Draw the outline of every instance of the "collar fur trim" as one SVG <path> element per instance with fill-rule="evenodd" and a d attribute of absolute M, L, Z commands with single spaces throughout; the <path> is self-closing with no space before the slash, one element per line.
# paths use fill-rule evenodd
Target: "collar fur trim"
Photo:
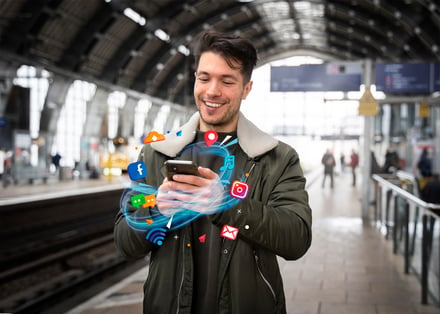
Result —
<path fill-rule="evenodd" d="M 251 158 L 259 156 L 274 148 L 278 145 L 278 140 L 277 140 L 268 134 L 262 131 L 251 122 L 240 112 L 237 129 L 237 134 L 240 146 L 247 155 Z M 179 152 L 187 145 L 193 142 L 199 123 L 200 117 L 198 111 L 191 116 L 188 122 L 176 131 L 171 132 L 165 135 L 166 139 L 163 141 L 155 142 L 151 143 L 151 147 L 155 150 L 170 157 L 176 157 Z"/>

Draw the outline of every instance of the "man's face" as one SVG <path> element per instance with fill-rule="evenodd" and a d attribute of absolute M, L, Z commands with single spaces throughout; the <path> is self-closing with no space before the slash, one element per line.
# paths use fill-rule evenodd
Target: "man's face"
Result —
<path fill-rule="evenodd" d="M 252 87 L 252 81 L 245 83 L 244 78 L 239 69 L 234 69 L 230 67 L 222 56 L 212 52 L 206 52 L 201 55 L 196 73 L 195 72 L 196 79 L 194 87 L 194 94 L 196 105 L 201 115 L 200 130 L 203 131 L 214 130 L 218 132 L 230 132 L 236 130 L 241 101 L 246 98 Z"/>

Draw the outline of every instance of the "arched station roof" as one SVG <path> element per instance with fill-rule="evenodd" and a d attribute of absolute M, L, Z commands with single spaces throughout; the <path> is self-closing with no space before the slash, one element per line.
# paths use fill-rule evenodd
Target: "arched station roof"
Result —
<path fill-rule="evenodd" d="M 359 60 L 367 58 L 377 61 L 400 62 L 440 61 L 440 2 L 436 0 L 258 0 L 251 1 L 225 0 L 10 0 L 2 0 L 0 4 L 0 52 L 4 58 L 53 69 L 92 81 L 109 83 L 183 105 L 192 103 L 193 64 L 190 47 L 198 33 L 210 29 L 238 34 L 251 39 L 258 49 L 260 65 L 284 57 L 295 55 L 314 55 L 329 60 Z"/>

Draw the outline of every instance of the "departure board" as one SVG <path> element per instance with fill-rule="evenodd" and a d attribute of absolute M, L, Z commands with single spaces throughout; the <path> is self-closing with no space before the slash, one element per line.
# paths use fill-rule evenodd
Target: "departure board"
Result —
<path fill-rule="evenodd" d="M 322 91 L 360 91 L 362 68 L 361 63 L 357 62 L 341 62 L 339 63 L 318 64 L 295 66 L 271 66 L 271 92 L 299 92 Z"/>
<path fill-rule="evenodd" d="M 386 92 L 384 93 L 407 94 L 427 94 L 431 93 L 433 88 L 432 81 L 433 68 L 434 64 L 428 63 L 414 63 L 384 64 L 378 63 L 375 68 L 375 78 L 376 90 Z"/>
<path fill-rule="evenodd" d="M 432 91 L 435 92 L 440 92 L 440 63 L 436 63 L 435 65 L 434 63 L 433 70 Z"/>

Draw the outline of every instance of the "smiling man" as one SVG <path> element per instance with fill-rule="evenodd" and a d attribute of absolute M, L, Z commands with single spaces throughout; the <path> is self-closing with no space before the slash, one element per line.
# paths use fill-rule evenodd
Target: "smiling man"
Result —
<path fill-rule="evenodd" d="M 115 226 L 115 244 L 126 257 L 137 258 L 150 254 L 149 274 L 144 287 L 144 313 L 225 313 L 248 314 L 286 313 L 285 299 L 282 280 L 277 261 L 277 255 L 289 260 L 295 260 L 303 256 L 311 245 L 312 235 L 311 231 L 312 217 L 299 158 L 294 149 L 263 132 L 244 117 L 240 110 L 241 101 L 246 98 L 252 88 L 251 75 L 257 60 L 256 50 L 248 40 L 224 34 L 208 32 L 201 35 L 195 52 L 196 62 L 194 97 L 198 111 L 179 130 L 179 137 L 172 131 L 165 141 L 145 144 L 139 159 L 144 161 L 149 173 L 143 183 L 158 187 L 155 210 L 164 216 L 172 217 L 185 209 L 198 214 L 197 219 L 177 229 L 170 229 L 160 246 L 145 240 L 145 232 L 133 230 L 125 221 L 126 217 L 123 212 L 119 213 Z M 199 175 L 176 174 L 169 182 L 162 170 L 162 164 L 169 159 L 191 160 L 199 165 Z M 227 160 L 214 154 L 206 154 L 205 134 L 217 133 L 217 143 L 226 142 L 230 156 Z M 220 170 L 230 166 L 233 170 L 230 185 L 224 186 L 219 177 Z M 237 205 L 225 209 L 220 202 L 226 193 L 240 199 Z M 130 207 L 128 213 L 144 217 L 150 209 Z"/>

